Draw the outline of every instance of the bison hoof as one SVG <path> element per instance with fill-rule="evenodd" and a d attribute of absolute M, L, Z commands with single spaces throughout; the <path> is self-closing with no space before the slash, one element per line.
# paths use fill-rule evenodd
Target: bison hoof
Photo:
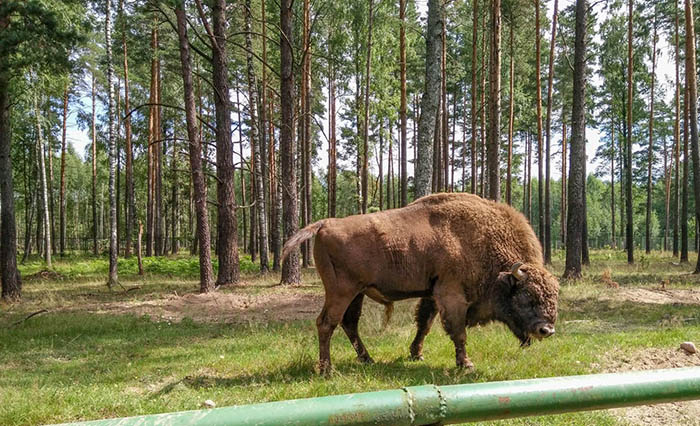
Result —
<path fill-rule="evenodd" d="M 374 364 L 374 360 L 367 354 L 366 354 L 362 356 L 358 356 L 358 358 L 357 358 L 361 363 L 368 364 Z"/>
<path fill-rule="evenodd" d="M 465 360 L 461 361 L 458 361 L 456 364 L 457 368 L 466 370 L 475 368 L 474 367 L 474 364 L 469 360 Z"/>
<path fill-rule="evenodd" d="M 330 376 L 331 370 L 331 365 L 329 362 L 325 362 L 321 361 L 320 363 L 319 361 L 319 374 L 326 377 Z"/>
<path fill-rule="evenodd" d="M 423 361 L 424 359 L 423 355 L 419 353 L 417 354 L 411 354 L 410 356 L 410 360 L 413 361 Z"/>

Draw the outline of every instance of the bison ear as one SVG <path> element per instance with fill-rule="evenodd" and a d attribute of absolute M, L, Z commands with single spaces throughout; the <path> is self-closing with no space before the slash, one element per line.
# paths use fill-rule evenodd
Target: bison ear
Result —
<path fill-rule="evenodd" d="M 518 281 L 513 275 L 512 273 L 508 272 L 500 272 L 497 280 L 499 284 L 501 284 L 502 288 L 509 293 L 513 293 L 517 287 Z"/>

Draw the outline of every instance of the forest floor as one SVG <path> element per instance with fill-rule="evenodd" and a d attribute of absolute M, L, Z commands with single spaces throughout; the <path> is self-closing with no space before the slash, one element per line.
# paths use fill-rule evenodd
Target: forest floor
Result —
<path fill-rule="evenodd" d="M 120 261 L 122 287 L 111 292 L 105 287 L 106 259 L 84 257 L 57 259 L 52 272 L 45 272 L 40 261 L 32 260 L 22 267 L 25 297 L 21 304 L 0 305 L 0 425 L 29 425 L 196 409 L 208 398 L 220 406 L 394 388 L 431 383 L 438 385 L 700 365 L 700 354 L 688 355 L 678 348 L 681 342 L 692 340 L 700 347 L 700 277 L 691 275 L 692 265 L 678 264 L 667 254 L 640 255 L 636 265 L 628 266 L 621 251 L 595 251 L 582 281 L 562 283 L 556 336 L 522 351 L 515 337 L 501 325 L 495 324 L 468 330 L 467 352 L 476 366 L 472 371 L 455 369 L 453 344 L 437 324 L 426 340 L 423 363 L 408 361 L 408 346 L 415 330 L 412 320 L 413 301 L 399 302 L 389 327 L 382 329 L 383 306 L 367 301 L 359 330 L 376 363 L 370 366 L 358 363 L 342 329 L 335 332 L 331 349 L 335 370 L 329 379 L 315 373 L 317 350 L 315 319 L 323 303 L 323 288 L 313 269 L 304 272 L 303 285 L 287 287 L 277 285 L 278 275 L 259 277 L 248 257 L 241 262 L 246 272 L 240 285 L 225 287 L 210 295 L 197 295 L 196 257 L 183 256 L 146 260 L 146 276 L 137 276 L 134 261 Z M 622 424 L 700 424 L 700 401 L 510 420 L 499 424 L 613 425 Z M 557 253 L 552 271 L 560 275 L 563 268 L 563 253 Z"/>

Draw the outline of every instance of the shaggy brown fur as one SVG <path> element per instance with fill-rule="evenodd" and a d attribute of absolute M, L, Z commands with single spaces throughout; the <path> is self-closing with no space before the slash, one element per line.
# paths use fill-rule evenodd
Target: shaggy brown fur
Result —
<path fill-rule="evenodd" d="M 423 339 L 429 330 L 436 312 L 440 313 L 443 325 L 455 344 L 457 365 L 472 366 L 464 351 L 465 327 L 496 320 L 506 323 L 525 346 L 529 344 L 531 335 L 540 338 L 552 334 L 557 311 L 558 281 L 544 268 L 540 244 L 525 217 L 511 207 L 468 194 L 434 194 L 420 199 L 403 208 L 339 219 L 326 219 L 307 226 L 285 244 L 283 257 L 287 256 L 293 248 L 315 235 L 314 258 L 326 292 L 325 306 L 318 318 L 321 372 L 327 372 L 330 367 L 329 339 L 335 327 L 341 322 L 361 360 L 372 361 L 356 332 L 364 295 L 387 306 L 393 301 L 417 297 L 423 298 L 417 310 L 418 333 L 410 349 L 413 358 L 420 358 Z M 517 281 L 510 272 L 515 262 L 523 262 L 521 269 L 527 277 Z"/>

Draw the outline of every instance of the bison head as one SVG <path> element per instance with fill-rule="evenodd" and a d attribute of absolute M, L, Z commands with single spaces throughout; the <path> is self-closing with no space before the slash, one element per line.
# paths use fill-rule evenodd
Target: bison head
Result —
<path fill-rule="evenodd" d="M 518 263 L 514 264 L 510 271 L 500 273 L 498 279 L 500 290 L 497 305 L 497 315 L 499 320 L 506 324 L 521 342 L 521 347 L 529 346 L 533 337 L 540 339 L 548 337 L 554 334 L 554 325 L 557 315 L 557 306 L 559 286 L 557 279 L 544 268 L 529 264 Z"/>

